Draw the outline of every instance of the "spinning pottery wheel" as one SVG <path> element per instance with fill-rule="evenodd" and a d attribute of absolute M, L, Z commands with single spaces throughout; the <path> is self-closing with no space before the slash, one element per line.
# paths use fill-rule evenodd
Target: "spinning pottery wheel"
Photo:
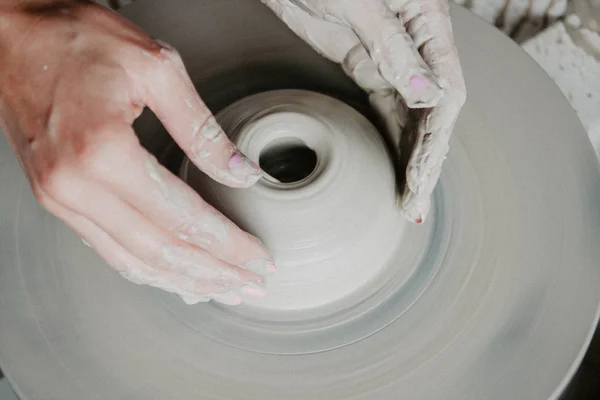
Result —
<path fill-rule="evenodd" d="M 420 227 L 398 221 L 398 229 L 369 244 L 388 254 L 368 265 L 369 273 L 347 266 L 365 282 L 346 291 L 333 289 L 334 280 L 320 282 L 323 296 L 301 301 L 302 281 L 295 286 L 284 280 L 298 268 L 318 265 L 318 261 L 299 262 L 282 223 L 265 224 L 260 205 L 272 193 L 277 193 L 280 215 L 301 223 L 293 197 L 300 190 L 313 190 L 320 202 L 318 181 L 338 170 L 338 181 L 347 179 L 348 165 L 323 162 L 356 151 L 351 145 L 346 153 L 311 142 L 310 132 L 292 131 L 278 137 L 295 137 L 294 146 L 315 150 L 316 162 L 289 182 L 263 182 L 249 191 L 233 193 L 209 183 L 183 159 L 153 116 L 145 114 L 135 126 L 145 146 L 241 225 L 261 237 L 282 261 L 277 275 L 269 284 L 275 297 L 233 308 L 211 304 L 188 306 L 171 294 L 129 283 L 105 265 L 78 237 L 38 206 L 4 138 L 0 145 L 0 363 L 22 400 L 139 399 L 503 399 L 546 399 L 558 396 L 574 372 L 585 351 L 597 319 L 600 300 L 600 177 L 596 157 L 576 116 L 549 78 L 511 41 L 463 9 L 451 9 L 469 95 L 456 129 L 429 220 Z M 356 119 L 357 139 L 371 141 L 368 162 L 384 175 L 373 177 L 354 159 L 356 185 L 347 185 L 345 194 L 363 208 L 373 205 L 372 199 L 350 197 L 359 192 L 373 191 L 382 198 L 379 209 L 357 209 L 367 225 L 381 213 L 388 216 L 363 232 L 376 232 L 382 225 L 396 223 L 388 162 L 381 142 L 363 134 L 373 129 L 365 97 L 341 72 L 302 43 L 258 1 L 236 0 L 144 0 L 125 9 L 124 14 L 150 33 L 178 47 L 201 94 L 221 122 L 251 156 L 261 158 L 272 142 L 251 141 L 250 133 L 273 128 L 262 112 L 277 104 L 286 106 L 278 111 L 324 123 L 338 115 Z M 346 251 L 364 245 L 368 233 L 337 245 Z M 258 209 L 244 210 L 236 199 L 252 198 Z M 243 110 L 251 110 L 251 123 L 239 117 Z M 339 253 L 322 256 L 350 262 Z M 344 218 L 330 211 L 335 225 Z"/>

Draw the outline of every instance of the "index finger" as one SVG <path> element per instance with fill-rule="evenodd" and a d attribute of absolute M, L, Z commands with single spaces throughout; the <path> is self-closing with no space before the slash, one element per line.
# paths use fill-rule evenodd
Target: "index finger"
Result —
<path fill-rule="evenodd" d="M 387 0 L 391 8 L 397 7 L 400 17 L 417 46 L 421 48 L 422 57 L 430 66 L 444 92 L 444 96 L 440 104 L 427 112 L 418 123 L 415 147 L 409 161 L 406 173 L 407 184 L 403 199 L 403 209 L 410 218 L 416 221 L 424 220 L 429 210 L 430 203 L 429 199 L 437 183 L 443 162 L 448 151 L 448 143 L 461 109 L 466 99 L 466 90 L 458 54 L 453 37 L 448 5 L 445 0 L 422 0 L 419 7 L 406 7 L 403 0 Z M 431 26 L 436 26 L 436 32 L 431 31 Z"/>
<path fill-rule="evenodd" d="M 177 143 L 196 166 L 216 181 L 232 187 L 249 187 L 261 178 L 262 174 L 259 166 L 244 156 L 229 139 L 205 104 L 201 99 L 186 71 L 182 61 L 177 52 L 166 44 L 160 43 L 156 51 L 144 54 L 148 59 L 143 69 L 142 100 L 158 117 Z"/>

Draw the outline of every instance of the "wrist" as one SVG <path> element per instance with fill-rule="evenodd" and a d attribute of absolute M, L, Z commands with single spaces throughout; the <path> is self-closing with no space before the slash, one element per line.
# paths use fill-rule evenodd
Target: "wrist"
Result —
<path fill-rule="evenodd" d="M 36 24 L 40 16 L 46 12 L 50 12 L 61 8 L 70 6 L 79 1 L 63 0 L 0 0 L 0 61 L 6 62 L 5 57 L 9 57 L 14 48 L 20 44 L 22 39 Z"/>

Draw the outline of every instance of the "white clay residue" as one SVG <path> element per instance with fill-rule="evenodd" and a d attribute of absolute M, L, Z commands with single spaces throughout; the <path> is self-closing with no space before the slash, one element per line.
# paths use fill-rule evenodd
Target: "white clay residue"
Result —
<path fill-rule="evenodd" d="M 188 162 L 182 171 L 184 178 L 206 200 L 231 217 L 232 221 L 258 234 L 274 257 L 278 271 L 268 279 L 266 296 L 248 298 L 244 303 L 269 309 L 288 310 L 301 310 L 324 306 L 351 295 L 378 278 L 386 268 L 400 238 L 405 224 L 396 200 L 395 180 L 392 165 L 380 135 L 364 117 L 343 103 L 325 96 L 299 91 L 277 91 L 249 97 L 231 106 L 217 116 L 219 121 L 241 151 L 230 162 L 247 169 L 244 153 L 250 160 L 258 160 L 267 150 L 276 155 L 282 149 L 311 149 L 316 155 L 316 165 L 296 182 L 278 183 L 276 171 L 273 179 L 259 181 L 254 188 L 247 190 L 232 189 L 216 183 Z M 203 221 L 196 229 L 206 230 L 214 227 L 215 222 Z M 249 118 L 254 113 L 260 117 Z"/>
<path fill-rule="evenodd" d="M 207 149 L 201 148 L 197 153 L 197 157 L 201 159 L 205 159 L 209 157 L 210 157 L 211 153 L 206 150 Z"/>
<path fill-rule="evenodd" d="M 223 132 L 221 128 L 216 121 L 214 117 L 211 116 L 206 122 L 203 127 L 201 132 L 203 136 L 207 139 L 217 143 L 221 140 L 223 136 Z"/>
<path fill-rule="evenodd" d="M 198 255 L 194 253 L 194 249 L 176 246 L 165 246 L 162 250 L 163 259 L 176 270 L 196 280 L 201 280 L 226 285 L 230 282 L 239 281 L 240 277 L 236 271 L 229 269 L 223 269 L 219 268 L 215 265 L 209 265 L 211 261 L 198 259 Z"/>
<path fill-rule="evenodd" d="M 195 137 L 197 136 L 202 126 L 203 122 L 199 120 L 194 119 L 191 123 L 192 136 Z"/>
<path fill-rule="evenodd" d="M 221 128 L 216 121 L 213 116 L 209 116 L 207 120 L 202 121 L 198 120 L 193 120 L 191 124 L 192 135 L 195 139 L 200 134 L 203 138 L 211 141 L 217 143 L 221 140 L 224 134 Z"/>
<path fill-rule="evenodd" d="M 212 211 L 208 210 L 200 216 L 191 219 L 195 222 L 186 224 L 183 226 L 178 228 L 177 231 L 184 237 L 194 236 L 194 238 L 200 238 L 204 237 L 205 244 L 211 244 L 213 239 L 219 242 L 223 242 L 227 239 L 228 231 L 227 222 L 223 220 L 223 218 L 215 214 Z M 209 238 L 205 237 L 206 235 L 210 236 Z"/>
<path fill-rule="evenodd" d="M 167 185 L 162 176 L 161 166 L 153 156 L 149 156 L 146 163 L 150 179 L 155 182 L 159 189 L 162 196 L 175 210 L 184 215 L 189 214 L 189 205 L 184 196 L 179 193 L 173 192 L 171 190 Z"/>

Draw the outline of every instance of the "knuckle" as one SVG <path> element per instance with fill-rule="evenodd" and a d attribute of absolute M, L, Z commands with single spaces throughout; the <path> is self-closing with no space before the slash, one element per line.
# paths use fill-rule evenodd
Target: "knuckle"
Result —
<path fill-rule="evenodd" d="M 76 200 L 78 183 L 88 178 L 108 176 L 113 173 L 118 173 L 118 168 L 122 168 L 122 164 L 116 161 L 131 158 L 126 154 L 132 154 L 128 141 L 119 139 L 121 137 L 125 138 L 127 135 L 113 136 L 103 140 L 96 140 L 91 144 L 71 142 L 68 150 L 53 158 L 52 162 L 46 162 L 42 153 L 35 164 L 35 177 L 33 187 L 34 194 L 42 205 L 48 204 L 48 197 L 62 204 L 70 204 Z M 84 134 L 81 137 L 98 137 L 103 136 L 96 131 L 92 135 Z"/>
<path fill-rule="evenodd" d="M 105 174 L 111 166 L 110 163 L 113 147 L 110 142 L 102 145 L 94 146 L 87 149 L 84 152 L 77 154 L 74 160 L 74 168 L 86 175 L 93 176 L 100 176 Z"/>
<path fill-rule="evenodd" d="M 163 74 L 170 76 L 175 71 L 185 71 L 185 67 L 179 52 L 172 46 L 158 39 L 152 39 L 150 44 L 143 47 L 141 51 L 142 56 L 142 70 L 156 78 L 156 74 Z"/>
<path fill-rule="evenodd" d="M 72 173 L 62 165 L 58 164 L 53 167 L 42 170 L 38 173 L 38 178 L 33 190 L 37 200 L 38 200 L 43 207 L 51 211 L 52 205 L 52 200 L 65 204 L 70 204 L 71 197 L 70 194 L 70 189 L 72 186 L 74 181 Z"/>
<path fill-rule="evenodd" d="M 167 43 L 159 39 L 155 39 L 156 44 L 159 46 L 159 53 L 164 55 L 167 56 L 173 57 L 180 58 L 180 56 L 178 52 L 174 47 Z"/>
<path fill-rule="evenodd" d="M 31 185 L 33 194 L 36 199 L 41 206 L 48 211 L 52 212 L 54 207 L 52 200 L 45 189 L 42 183 L 36 182 Z"/>
<path fill-rule="evenodd" d="M 180 69 L 183 68 L 184 64 L 180 54 L 174 47 L 160 40 L 155 39 L 155 48 L 152 53 L 161 66 L 169 68 L 174 66 Z"/>
<path fill-rule="evenodd" d="M 52 182 L 58 182 L 55 184 L 61 184 L 68 178 L 61 178 L 64 176 L 87 178 L 94 177 L 102 175 L 102 169 L 106 170 L 108 166 L 106 151 L 95 148 L 91 148 L 73 155 L 73 156 L 63 162 L 61 166 L 54 171 Z"/>
<path fill-rule="evenodd" d="M 132 142 L 126 134 L 115 135 L 116 130 L 112 130 L 105 133 L 97 131 L 87 137 L 96 137 L 100 139 L 77 149 L 69 160 L 65 161 L 65 169 L 69 169 L 79 176 L 100 177 L 104 177 L 118 169 L 124 166 L 118 163 L 122 160 L 126 160 L 131 157 L 132 151 Z"/>

